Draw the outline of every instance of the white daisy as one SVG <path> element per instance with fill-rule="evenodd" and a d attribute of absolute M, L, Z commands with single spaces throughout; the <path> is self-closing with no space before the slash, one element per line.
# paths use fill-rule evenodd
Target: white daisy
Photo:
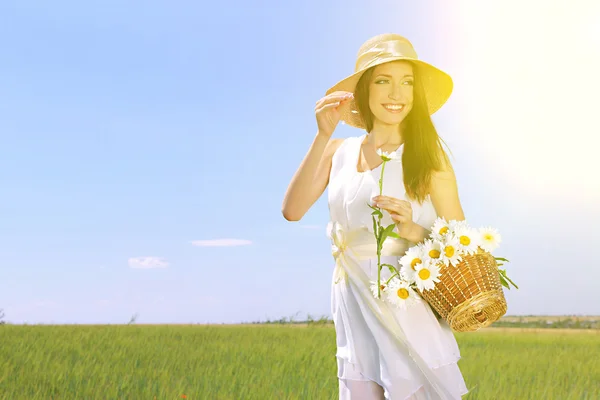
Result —
<path fill-rule="evenodd" d="M 423 263 L 417 265 L 416 269 L 415 278 L 415 283 L 420 291 L 434 289 L 436 282 L 439 282 L 440 271 L 436 261 L 428 260 Z"/>
<path fill-rule="evenodd" d="M 472 254 L 477 251 L 478 243 L 479 236 L 477 231 L 469 227 L 457 227 L 454 236 L 458 239 L 459 243 L 459 249 L 461 253 Z"/>
<path fill-rule="evenodd" d="M 409 307 L 416 303 L 420 298 L 418 294 L 415 290 L 411 288 L 409 282 L 403 281 L 397 279 L 393 279 L 390 283 L 389 288 L 386 293 L 388 301 L 394 305 L 398 308 L 406 310 Z"/>
<path fill-rule="evenodd" d="M 376 280 L 374 281 L 370 281 L 371 284 L 370 287 L 372 293 L 375 298 L 378 298 L 378 289 L 377 282 Z M 381 291 L 382 297 L 388 289 L 388 285 L 386 283 L 386 279 L 381 279 L 380 282 Z"/>
<path fill-rule="evenodd" d="M 416 245 L 409 248 L 405 255 L 401 257 L 398 261 L 401 267 L 400 272 L 404 279 L 411 283 L 415 281 L 414 280 L 415 266 L 423 261 L 424 257 L 424 249 L 423 245 L 420 243 Z"/>
<path fill-rule="evenodd" d="M 449 221 L 449 225 L 450 233 L 454 233 L 458 230 L 456 229 L 468 228 L 468 224 L 467 224 L 466 220 L 451 220 Z"/>
<path fill-rule="evenodd" d="M 458 238 L 454 235 L 447 235 L 442 243 L 443 243 L 443 250 L 441 254 L 441 260 L 446 266 L 450 265 L 455 266 L 462 260 L 460 253 L 460 243 Z"/>
<path fill-rule="evenodd" d="M 449 223 L 442 217 L 438 217 L 433 224 L 430 236 L 432 239 L 441 241 L 446 234 L 449 233 L 450 228 L 449 227 Z"/>
<path fill-rule="evenodd" d="M 489 227 L 484 227 L 479 229 L 479 245 L 484 251 L 491 252 L 496 249 L 501 241 L 501 236 L 496 229 Z"/>
<path fill-rule="evenodd" d="M 401 155 L 398 151 L 388 152 L 382 151 L 381 149 L 377 149 L 377 153 L 381 158 L 384 161 L 400 161 L 401 159 Z"/>
<path fill-rule="evenodd" d="M 443 246 L 442 242 L 437 240 L 431 239 L 426 239 L 423 243 L 423 256 L 425 260 L 429 259 L 435 261 L 441 261 L 441 255 L 443 250 Z"/>

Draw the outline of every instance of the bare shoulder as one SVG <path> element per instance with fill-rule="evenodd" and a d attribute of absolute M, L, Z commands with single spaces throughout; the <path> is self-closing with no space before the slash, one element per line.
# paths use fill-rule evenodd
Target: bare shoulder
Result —
<path fill-rule="evenodd" d="M 329 175 L 332 165 L 333 156 L 342 143 L 343 143 L 344 139 L 340 138 L 330 138 L 326 146 L 318 168 L 318 174 L 323 179 Z"/>
<path fill-rule="evenodd" d="M 465 218 L 458 191 L 458 187 L 457 180 L 454 169 L 450 160 L 446 153 L 441 151 L 441 168 L 432 172 L 430 186 L 430 197 L 437 215 L 448 220 L 464 220 Z"/>
<path fill-rule="evenodd" d="M 340 146 L 345 140 L 341 138 L 330 138 L 326 146 L 322 157 L 317 168 L 316 178 L 316 182 L 319 193 L 323 193 L 322 192 L 328 184 L 329 179 L 329 175 L 332 167 L 333 157 L 335 153 Z"/>
<path fill-rule="evenodd" d="M 449 157 L 446 152 L 440 150 L 440 157 L 439 155 L 440 163 L 440 169 L 432 171 L 432 180 L 456 180 L 455 172 Z"/>
<path fill-rule="evenodd" d="M 330 139 L 326 147 L 326 151 L 329 157 L 332 157 L 333 155 L 344 141 L 346 139 L 340 138 L 330 138 Z"/>

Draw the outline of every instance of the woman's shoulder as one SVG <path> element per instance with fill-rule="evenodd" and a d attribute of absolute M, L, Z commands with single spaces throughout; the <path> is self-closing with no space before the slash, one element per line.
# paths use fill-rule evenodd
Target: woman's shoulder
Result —
<path fill-rule="evenodd" d="M 344 138 L 332 138 L 327 146 L 328 150 L 327 152 L 332 156 L 330 157 L 335 157 L 340 154 L 345 153 L 347 148 L 361 139 L 361 136 L 351 136 Z"/>

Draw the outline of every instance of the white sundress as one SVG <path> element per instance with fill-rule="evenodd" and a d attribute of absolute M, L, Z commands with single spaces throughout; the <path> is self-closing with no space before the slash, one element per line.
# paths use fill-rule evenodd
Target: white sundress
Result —
<path fill-rule="evenodd" d="M 357 162 L 366 133 L 358 137 L 351 137 L 344 140 L 333 156 L 328 189 L 328 202 L 330 214 L 328 233 L 334 244 L 331 230 L 341 230 L 343 234 L 360 232 L 362 244 L 372 241 L 369 253 L 360 259 L 347 255 L 337 258 L 332 284 L 331 308 L 336 334 L 338 371 L 340 400 L 360 399 L 365 400 L 376 399 L 374 382 L 383 388 L 386 399 L 399 400 L 457 400 L 468 391 L 457 363 L 460 358 L 460 352 L 452 330 L 445 321 L 437 319 L 430 307 L 424 300 L 406 310 L 399 309 L 390 304 L 389 309 L 371 294 L 366 280 L 377 281 L 377 260 L 371 210 L 367 205 L 379 192 L 378 182 L 381 172 L 381 165 L 371 171 L 357 172 Z M 408 200 L 404 187 L 401 162 L 389 162 L 384 166 L 383 195 L 411 201 L 414 221 L 429 230 L 437 217 L 429 196 L 423 204 Z M 385 247 L 391 239 L 395 244 L 396 252 L 381 257 L 381 262 L 396 265 L 399 258 L 412 243 L 388 237 Z M 383 211 L 382 225 L 387 226 L 393 222 L 388 213 Z M 386 267 L 381 270 L 381 279 L 389 278 L 391 273 Z M 387 323 L 380 318 L 386 311 L 388 316 Z M 398 337 L 403 337 L 406 345 L 399 344 Z M 331 246 L 335 253 L 340 247 Z M 398 151 L 404 150 L 402 144 Z"/>

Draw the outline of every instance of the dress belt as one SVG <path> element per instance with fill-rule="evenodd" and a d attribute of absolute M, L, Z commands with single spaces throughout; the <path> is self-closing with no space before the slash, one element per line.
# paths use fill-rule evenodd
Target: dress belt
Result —
<path fill-rule="evenodd" d="M 361 260 L 371 259 L 377 257 L 377 245 L 374 233 L 365 228 L 361 228 L 345 231 L 339 223 L 330 222 L 327 229 L 327 234 L 332 242 L 332 254 L 336 260 L 336 265 L 334 273 L 336 284 L 347 276 L 339 256 L 346 251 L 350 251 L 356 259 Z M 410 244 L 407 240 L 388 237 L 384 242 L 381 251 L 381 256 L 396 256 L 400 257 L 404 255 Z"/>

